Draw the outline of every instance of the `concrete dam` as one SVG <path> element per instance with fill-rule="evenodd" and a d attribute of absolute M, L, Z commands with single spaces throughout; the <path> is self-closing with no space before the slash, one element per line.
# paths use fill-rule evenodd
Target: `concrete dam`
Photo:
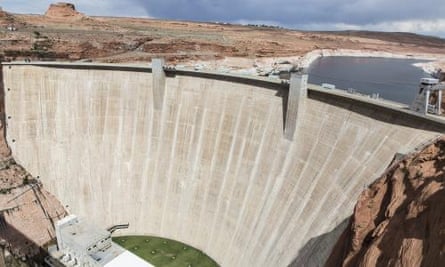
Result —
<path fill-rule="evenodd" d="M 222 266 L 322 266 L 340 234 L 346 226 L 360 192 L 371 182 L 380 176 L 397 153 L 406 153 L 443 132 L 445 124 L 433 118 L 417 115 L 382 102 L 310 86 L 296 117 L 289 113 L 294 104 L 290 96 L 288 84 L 260 78 L 248 78 L 223 74 L 177 70 L 166 71 L 167 76 L 159 80 L 160 71 L 142 66 L 54 63 L 7 63 L 2 65 L 7 127 L 7 140 L 16 160 L 35 176 L 39 176 L 46 189 L 53 193 L 73 213 L 106 227 L 129 222 L 131 227 L 119 234 L 155 235 L 181 241 L 202 250 Z"/>

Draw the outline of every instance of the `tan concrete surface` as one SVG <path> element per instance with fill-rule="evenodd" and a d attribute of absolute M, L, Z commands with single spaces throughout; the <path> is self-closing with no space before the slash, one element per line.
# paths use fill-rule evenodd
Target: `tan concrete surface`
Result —
<path fill-rule="evenodd" d="M 338 227 L 351 213 L 357 197 L 364 187 L 380 175 L 397 152 L 410 150 L 424 141 L 434 137 L 444 129 L 425 119 L 411 117 L 408 113 L 388 111 L 378 106 L 309 91 L 309 98 L 299 119 L 292 142 L 283 137 L 283 91 L 234 82 L 181 75 L 167 78 L 162 110 L 153 109 L 152 73 L 120 70 L 80 69 L 19 65 L 3 66 L 6 95 L 6 111 L 8 117 L 7 138 L 16 160 L 35 176 L 39 175 L 47 189 L 58 197 L 75 214 L 86 217 L 104 226 L 129 222 L 130 228 L 121 234 L 147 234 L 176 239 L 201 249 L 223 266 L 286 266 L 293 261 L 299 266 L 316 266 L 323 263 L 345 223 Z"/>

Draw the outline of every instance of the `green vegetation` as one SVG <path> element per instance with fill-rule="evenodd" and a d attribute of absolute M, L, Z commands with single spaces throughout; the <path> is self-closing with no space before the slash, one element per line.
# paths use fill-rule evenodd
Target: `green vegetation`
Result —
<path fill-rule="evenodd" d="M 145 236 L 124 236 L 113 238 L 113 241 L 157 267 L 217 267 L 219 265 L 209 257 L 201 251 L 177 241 L 157 237 Z"/>

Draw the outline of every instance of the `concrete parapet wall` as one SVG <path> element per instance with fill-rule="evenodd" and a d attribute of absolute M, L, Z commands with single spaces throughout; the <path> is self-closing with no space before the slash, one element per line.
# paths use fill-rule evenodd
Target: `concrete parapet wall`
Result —
<path fill-rule="evenodd" d="M 167 75 L 162 110 L 154 108 L 151 70 L 140 67 L 78 64 L 12 65 L 3 66 L 8 121 L 7 138 L 16 159 L 34 175 L 39 175 L 44 185 L 75 213 L 89 218 L 105 227 L 121 223 L 131 223 L 126 234 L 147 234 L 176 239 L 203 250 L 223 266 L 286 266 L 292 262 L 298 266 L 315 266 L 324 262 L 352 210 L 357 197 L 364 187 L 380 175 L 398 151 L 407 151 L 445 130 L 443 124 L 393 108 L 357 101 L 353 97 L 331 94 L 318 89 L 309 90 L 304 115 L 299 117 L 293 141 L 285 139 L 283 133 L 284 105 L 288 87 L 278 82 L 212 73 L 177 71 L 175 76 Z"/>

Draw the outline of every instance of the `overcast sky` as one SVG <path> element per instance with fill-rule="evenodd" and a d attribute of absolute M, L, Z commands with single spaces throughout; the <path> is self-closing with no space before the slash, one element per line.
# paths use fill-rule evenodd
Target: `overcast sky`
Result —
<path fill-rule="evenodd" d="M 445 0 L 301 0 L 147 0 L 74 0 L 70 2 L 76 5 L 77 10 L 88 15 L 147 17 L 169 19 L 203 21 L 210 21 L 277 25 L 289 28 L 308 30 L 336 30 L 357 29 L 387 31 L 405 31 L 445 37 Z M 0 5 L 4 10 L 16 13 L 32 13 L 43 14 L 52 1 L 42 0 L 0 0 Z"/>

